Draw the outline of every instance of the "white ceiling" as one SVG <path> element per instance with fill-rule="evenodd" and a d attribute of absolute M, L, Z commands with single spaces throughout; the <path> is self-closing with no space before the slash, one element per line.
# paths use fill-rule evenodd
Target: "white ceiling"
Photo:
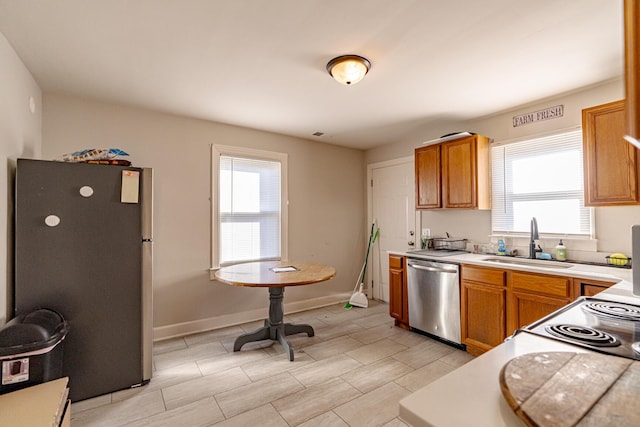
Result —
<path fill-rule="evenodd" d="M 623 75 L 622 0 L 457 0 L 0 0 L 0 30 L 13 46 L 44 92 L 64 93 L 142 107 L 364 149 L 400 140 L 417 124 L 438 120 L 463 120 L 487 115 Z M 373 67 L 363 81 L 354 86 L 342 86 L 331 79 L 324 67 L 333 56 L 355 53 L 369 58 Z M 324 132 L 322 137 L 311 136 L 315 131 Z M 425 141 L 440 135 L 425 135 Z"/>

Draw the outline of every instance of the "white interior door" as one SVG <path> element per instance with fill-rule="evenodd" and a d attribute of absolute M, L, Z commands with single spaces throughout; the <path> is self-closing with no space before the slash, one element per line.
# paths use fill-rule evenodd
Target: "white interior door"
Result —
<path fill-rule="evenodd" d="M 389 301 L 388 272 L 388 256 L 387 251 L 392 250 L 404 251 L 418 244 L 419 238 L 416 234 L 417 226 L 416 222 L 420 217 L 416 215 L 415 202 L 414 161 L 412 156 L 392 161 L 369 165 L 368 170 L 370 187 L 369 192 L 369 213 L 370 223 L 375 220 L 380 232 L 378 239 L 372 249 L 372 256 L 369 261 L 371 266 L 370 275 L 372 286 L 372 295 L 374 299 Z"/>

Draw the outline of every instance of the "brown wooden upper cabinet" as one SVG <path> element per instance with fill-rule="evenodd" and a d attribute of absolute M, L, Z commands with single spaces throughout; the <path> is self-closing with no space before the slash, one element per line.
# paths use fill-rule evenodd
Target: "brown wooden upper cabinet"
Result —
<path fill-rule="evenodd" d="M 415 150 L 415 165 L 416 187 L 416 208 L 421 209 L 438 208 L 442 208 L 441 195 L 441 144 L 436 144 L 419 148 Z"/>
<path fill-rule="evenodd" d="M 417 148 L 415 152 L 416 198 L 416 209 L 423 209 L 459 208 L 466 209 L 491 209 L 491 195 L 489 138 L 479 135 L 472 135 L 451 141 Z"/>
<path fill-rule="evenodd" d="M 626 115 L 626 133 L 640 140 L 640 0 L 625 0 L 624 4 L 625 38 L 625 84 L 627 108 Z"/>
<path fill-rule="evenodd" d="M 625 102 L 622 100 L 582 110 L 583 143 L 585 192 L 585 206 L 606 206 L 640 204 L 640 197 L 638 189 L 640 157 L 638 150 L 624 140 L 625 124 Z"/>

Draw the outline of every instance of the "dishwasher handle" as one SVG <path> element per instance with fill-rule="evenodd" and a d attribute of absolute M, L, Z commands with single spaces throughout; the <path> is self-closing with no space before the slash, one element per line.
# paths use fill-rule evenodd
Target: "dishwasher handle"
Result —
<path fill-rule="evenodd" d="M 457 274 L 459 270 L 451 269 L 447 269 L 435 267 L 427 266 L 416 264 L 408 263 L 408 266 L 415 269 L 420 270 L 433 272 L 448 273 L 452 273 Z"/>

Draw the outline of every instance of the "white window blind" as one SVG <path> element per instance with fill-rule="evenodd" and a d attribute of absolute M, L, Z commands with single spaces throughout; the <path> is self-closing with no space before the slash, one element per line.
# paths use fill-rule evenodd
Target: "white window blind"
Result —
<path fill-rule="evenodd" d="M 591 209 L 584 206 L 582 138 L 581 129 L 570 132 L 501 145 L 492 147 L 492 227 L 494 234 L 521 233 L 529 233 L 531 217 L 536 217 L 541 233 L 591 236 Z"/>
<path fill-rule="evenodd" d="M 219 188 L 220 224 L 220 263 L 256 260 L 276 259 L 280 257 L 280 196 L 281 166 L 279 162 L 255 159 L 220 156 L 220 184 Z"/>
<path fill-rule="evenodd" d="M 287 259 L 288 254 L 287 245 L 288 228 L 287 201 L 287 154 L 230 146 L 212 145 L 212 206 L 211 265 L 214 270 L 224 265 L 242 262 Z"/>

